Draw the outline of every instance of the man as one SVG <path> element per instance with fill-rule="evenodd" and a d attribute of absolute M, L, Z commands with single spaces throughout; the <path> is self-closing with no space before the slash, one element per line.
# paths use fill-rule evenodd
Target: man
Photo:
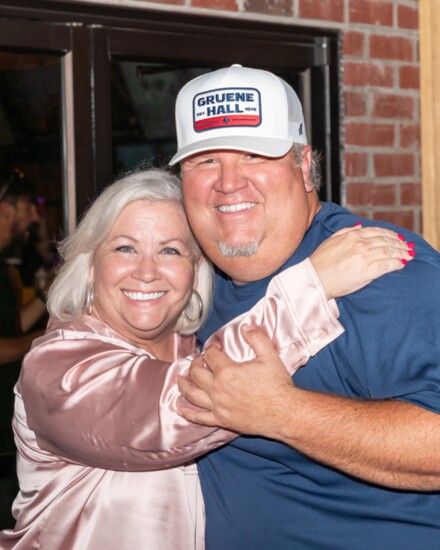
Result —
<path fill-rule="evenodd" d="M 248 334 L 256 352 L 256 360 L 239 366 L 232 363 L 218 350 L 209 348 L 204 359 L 210 371 L 194 363 L 190 382 L 180 381 L 183 394 L 207 412 L 184 411 L 189 420 L 249 434 L 199 460 L 199 469 L 207 514 L 206 536 L 207 550 L 364 549 L 439 549 L 440 536 L 440 256 L 419 237 L 401 230 L 417 249 L 417 257 L 405 269 L 378 279 L 363 290 L 338 300 L 341 321 L 347 332 L 315 357 L 290 380 L 283 371 L 267 340 L 254 330 Z M 192 229 L 208 256 L 221 271 L 217 278 L 213 312 L 199 336 L 202 342 L 216 329 L 260 300 L 272 275 L 307 257 L 323 240 L 342 227 L 353 226 L 359 219 L 335 204 L 318 202 L 315 156 L 307 142 L 301 106 L 295 92 L 274 74 L 235 65 L 194 79 L 182 89 L 177 99 L 176 114 L 179 149 L 170 164 L 181 162 L 184 202 Z"/>
<path fill-rule="evenodd" d="M 34 190 L 31 183 L 16 172 L 0 174 L 0 405 L 0 465 L 1 477 L 10 479 L 8 483 L 2 481 L 3 501 L 12 500 L 17 492 L 15 476 L 15 447 L 11 425 L 12 421 L 14 397 L 13 388 L 18 378 L 22 359 L 29 349 L 34 338 L 43 334 L 44 330 L 31 330 L 34 324 L 39 320 L 46 310 L 42 294 L 32 300 L 22 309 L 13 268 L 7 264 L 3 251 L 14 239 L 27 238 L 28 227 L 39 220 L 34 199 Z M 12 518 L 2 513 L 0 517 L 2 521 L 2 528 L 12 524 Z M 3 508 L 9 510 L 9 505 Z"/>
<path fill-rule="evenodd" d="M 38 216 L 34 199 L 34 189 L 28 180 L 20 178 L 17 173 L 13 172 L 2 177 L 3 181 L 0 184 L 0 300 L 1 304 L 0 313 L 0 365 L 21 359 L 28 350 L 33 339 L 38 335 L 28 332 L 45 311 L 45 306 L 42 295 L 29 303 L 25 308 L 21 308 L 16 292 L 13 279 L 2 252 L 14 239 L 27 238 L 28 230 L 32 223 L 38 222 Z"/>

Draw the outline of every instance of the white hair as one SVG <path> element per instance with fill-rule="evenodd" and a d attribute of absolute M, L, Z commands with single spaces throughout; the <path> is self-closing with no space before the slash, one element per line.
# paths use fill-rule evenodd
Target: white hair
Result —
<path fill-rule="evenodd" d="M 240 245 L 230 245 L 222 241 L 219 243 L 219 247 L 221 254 L 225 257 L 250 257 L 256 254 L 258 250 L 259 244 L 257 241 L 252 241 L 248 243 Z"/>
<path fill-rule="evenodd" d="M 309 179 L 312 185 L 316 192 L 318 192 L 321 186 L 322 182 L 321 161 L 322 162 L 321 154 L 313 149 L 311 155 L 311 161 L 309 175 Z M 298 167 L 301 167 L 302 162 L 305 148 L 305 146 L 301 144 L 294 143 L 291 150 L 293 154 Z"/>
<path fill-rule="evenodd" d="M 66 321 L 80 318 L 85 310 L 86 295 L 90 282 L 90 268 L 94 253 L 106 237 L 120 213 L 130 203 L 138 200 L 159 201 L 172 201 L 183 207 L 180 181 L 178 177 L 163 169 L 149 169 L 134 172 L 123 176 L 107 187 L 91 205 L 76 228 L 71 235 L 59 243 L 58 247 L 62 263 L 56 278 L 49 290 L 47 305 L 49 313 L 58 319 Z M 197 271 L 197 283 L 195 287 L 202 300 L 202 309 L 194 293 L 177 321 L 175 330 L 183 335 L 195 333 L 206 319 L 211 305 L 213 288 L 213 268 L 201 251 L 191 231 L 192 244 L 191 250 Z M 200 309 L 204 310 L 200 316 Z"/>

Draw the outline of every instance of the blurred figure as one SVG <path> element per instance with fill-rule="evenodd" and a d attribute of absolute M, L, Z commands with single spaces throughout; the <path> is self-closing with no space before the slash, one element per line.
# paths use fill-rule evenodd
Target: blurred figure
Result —
<path fill-rule="evenodd" d="M 32 341 L 43 333 L 43 330 L 30 330 L 46 311 L 43 292 L 39 292 L 26 306 L 22 307 L 22 297 L 20 291 L 20 282 L 16 268 L 6 262 L 4 250 L 14 239 L 26 239 L 29 234 L 29 228 L 31 224 L 38 222 L 38 215 L 35 203 L 35 192 L 32 184 L 18 172 L 0 173 L 0 405 L 0 467 L 1 471 L 0 490 L 2 496 L 0 513 L 3 526 L 6 512 L 10 518 L 10 503 L 17 490 L 15 478 L 15 448 L 11 425 L 13 413 L 13 387 L 18 378 L 22 358 L 30 348 Z"/>

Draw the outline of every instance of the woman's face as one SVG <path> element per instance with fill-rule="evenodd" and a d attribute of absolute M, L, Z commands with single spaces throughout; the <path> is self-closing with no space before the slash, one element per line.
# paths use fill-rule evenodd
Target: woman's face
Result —
<path fill-rule="evenodd" d="M 154 202 L 139 200 L 129 204 L 123 209 L 100 247 L 95 251 L 91 273 L 95 294 L 92 315 L 103 321 L 123 336 L 135 342 L 161 359 L 166 360 L 172 356 L 173 327 L 190 298 L 194 284 L 195 272 L 195 263 L 190 232 L 182 207 L 174 201 Z"/>

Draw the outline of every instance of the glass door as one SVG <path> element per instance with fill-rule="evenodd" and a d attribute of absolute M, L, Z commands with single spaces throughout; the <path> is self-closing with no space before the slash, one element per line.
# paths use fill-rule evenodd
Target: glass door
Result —
<path fill-rule="evenodd" d="M 0 165 L 1 173 L 14 172 L 31 181 L 37 192 L 37 202 L 44 236 L 51 241 L 58 237 L 64 228 L 63 213 L 63 150 L 62 127 L 62 84 L 61 57 L 52 55 L 11 53 L 0 50 Z"/>

